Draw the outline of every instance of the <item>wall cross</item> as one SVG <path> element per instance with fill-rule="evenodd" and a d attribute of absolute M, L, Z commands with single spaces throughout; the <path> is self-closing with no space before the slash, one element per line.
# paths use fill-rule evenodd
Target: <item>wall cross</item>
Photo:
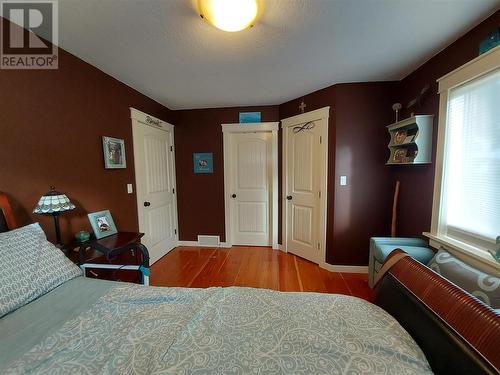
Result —
<path fill-rule="evenodd" d="M 302 114 L 303 113 L 304 113 L 306 106 L 307 106 L 303 99 L 302 100 L 302 101 L 299 106 L 299 108 Z"/>

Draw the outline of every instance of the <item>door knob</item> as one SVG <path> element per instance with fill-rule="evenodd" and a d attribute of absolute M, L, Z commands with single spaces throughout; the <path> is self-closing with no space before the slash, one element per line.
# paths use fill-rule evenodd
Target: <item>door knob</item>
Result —
<path fill-rule="evenodd" d="M 288 200 L 292 200 L 293 197 L 290 195 L 289 195 L 285 198 Z"/>
<path fill-rule="evenodd" d="M 152 204 L 150 202 L 146 201 L 144 203 L 144 207 L 148 207 Z"/>
<path fill-rule="evenodd" d="M 237 195 L 236 194 L 232 194 L 231 196 L 232 198 L 236 198 Z"/>

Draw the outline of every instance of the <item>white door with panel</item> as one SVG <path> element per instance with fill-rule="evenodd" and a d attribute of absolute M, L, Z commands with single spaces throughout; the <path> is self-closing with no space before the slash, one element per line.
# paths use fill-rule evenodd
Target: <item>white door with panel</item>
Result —
<path fill-rule="evenodd" d="M 272 133 L 235 133 L 230 135 L 231 153 L 230 164 L 230 192 L 230 198 L 231 244 L 238 245 L 271 246 L 270 214 L 272 163 Z"/>
<path fill-rule="evenodd" d="M 284 157 L 285 203 L 286 247 L 287 251 L 316 263 L 324 262 L 324 251 L 326 231 L 324 212 L 326 212 L 326 154 L 325 149 L 327 120 L 320 118 L 307 122 L 307 113 L 291 119 L 284 127 L 284 145 L 285 150 Z"/>
<path fill-rule="evenodd" d="M 177 228 L 177 209 L 175 189 L 174 129 L 172 125 L 146 115 L 136 110 L 132 115 L 133 136 L 137 202 L 139 225 L 139 230 L 146 234 L 141 241 L 149 250 L 151 264 L 158 260 L 176 246 L 178 241 Z"/>

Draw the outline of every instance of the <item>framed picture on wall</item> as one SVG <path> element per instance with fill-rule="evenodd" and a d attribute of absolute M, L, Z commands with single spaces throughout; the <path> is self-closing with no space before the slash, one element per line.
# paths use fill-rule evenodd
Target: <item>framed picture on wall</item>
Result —
<path fill-rule="evenodd" d="M 405 140 L 407 137 L 407 131 L 405 130 L 400 130 L 395 133 L 395 135 L 394 140 L 395 144 L 403 144 Z"/>
<path fill-rule="evenodd" d="M 213 153 L 193 153 L 193 157 L 194 171 L 195 174 L 209 174 L 213 173 Z"/>
<path fill-rule="evenodd" d="M 403 148 L 397 148 L 394 153 L 394 157 L 393 161 L 396 163 L 404 163 L 406 160 L 407 153 L 407 149 Z"/>
<path fill-rule="evenodd" d="M 96 239 L 98 239 L 113 235 L 117 233 L 117 229 L 114 222 L 109 210 L 105 210 L 101 211 L 88 214 L 88 218 L 92 227 Z"/>
<path fill-rule="evenodd" d="M 120 139 L 111 137 L 103 136 L 102 139 L 104 159 L 105 169 L 121 169 L 126 168 L 125 145 L 123 139 Z"/>

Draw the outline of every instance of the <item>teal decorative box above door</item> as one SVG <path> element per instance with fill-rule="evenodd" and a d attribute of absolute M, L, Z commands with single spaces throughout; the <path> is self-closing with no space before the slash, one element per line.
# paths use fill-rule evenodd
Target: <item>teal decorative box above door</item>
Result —
<path fill-rule="evenodd" d="M 481 41 L 479 48 L 479 53 L 480 55 L 499 45 L 500 45 L 500 28 L 499 28 L 487 36 L 484 40 Z"/>
<path fill-rule="evenodd" d="M 260 123 L 261 121 L 261 112 L 240 112 L 239 115 L 239 123 L 245 124 L 246 123 Z"/>

